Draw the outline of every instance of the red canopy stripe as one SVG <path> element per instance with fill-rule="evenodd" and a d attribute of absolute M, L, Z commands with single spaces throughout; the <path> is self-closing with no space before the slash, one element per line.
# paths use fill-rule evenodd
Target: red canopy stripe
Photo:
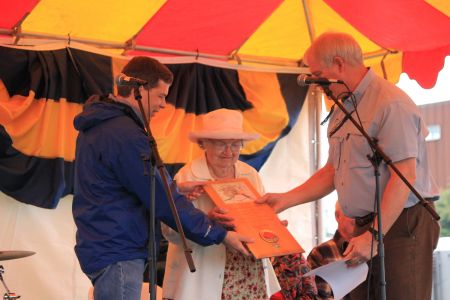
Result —
<path fill-rule="evenodd" d="M 394 49 L 404 51 L 421 51 L 439 48 L 449 45 L 450 27 L 450 18 L 422 0 L 368 0 L 364 1 L 354 0 L 347 1 L 331 0 L 324 0 L 329 5 L 345 19 L 356 28 L 376 43 L 386 48 Z M 424 26 L 424 24 L 433 24 L 433 26 Z M 410 38 L 413 34 L 414 38 Z"/>
<path fill-rule="evenodd" d="M 282 0 L 267 0 L 263 1 L 241 0 L 217 1 L 212 6 L 210 0 L 187 1 L 183 0 L 172 0 L 167 2 L 145 26 L 136 39 L 137 44 L 152 47 L 189 51 L 223 55 L 227 55 L 240 47 L 243 43 L 270 14 L 281 4 Z"/>
<path fill-rule="evenodd" d="M 445 61 L 445 57 L 450 53 L 450 45 L 430 51 L 405 52 L 403 56 L 403 71 L 408 74 L 410 78 L 415 80 L 420 83 L 423 88 L 432 88 L 436 83 L 437 77 L 440 70 L 442 70 Z"/>
<path fill-rule="evenodd" d="M 26 14 L 32 10 L 39 0 L 21 0 L 17 1 L 5 1 L 1 4 L 0 17 L 0 28 L 8 28 L 12 29 Z"/>

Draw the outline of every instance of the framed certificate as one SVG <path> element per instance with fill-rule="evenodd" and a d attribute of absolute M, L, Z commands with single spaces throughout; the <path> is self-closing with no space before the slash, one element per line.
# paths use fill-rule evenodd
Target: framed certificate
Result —
<path fill-rule="evenodd" d="M 239 179 L 221 180 L 208 182 L 204 187 L 205 191 L 214 203 L 218 206 L 228 208 L 235 221 L 237 232 L 250 237 L 254 238 L 255 242 L 247 244 L 248 248 L 257 259 L 296 253 L 304 253 L 303 249 L 287 229 L 280 221 L 273 209 L 268 204 L 258 204 L 253 201 L 261 197 L 247 178 L 240 178 Z"/>

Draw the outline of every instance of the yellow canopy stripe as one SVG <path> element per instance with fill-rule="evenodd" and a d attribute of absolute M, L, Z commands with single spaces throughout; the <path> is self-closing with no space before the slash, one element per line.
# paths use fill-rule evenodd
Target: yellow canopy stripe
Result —
<path fill-rule="evenodd" d="M 96 0 L 92 1 L 67 0 L 63 1 L 53 0 L 41 0 L 26 19 L 22 25 L 23 30 L 28 32 L 41 33 L 51 32 L 56 35 L 76 37 L 81 37 L 99 41 L 104 40 L 110 42 L 122 43 L 131 38 L 140 31 L 149 19 L 159 10 L 166 0 L 128 0 L 126 4 L 122 1 Z M 75 27 L 78 31 L 71 31 Z"/>

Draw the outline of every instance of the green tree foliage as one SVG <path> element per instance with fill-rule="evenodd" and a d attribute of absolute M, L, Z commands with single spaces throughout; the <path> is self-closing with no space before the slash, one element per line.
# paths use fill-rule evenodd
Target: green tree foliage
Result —
<path fill-rule="evenodd" d="M 440 216 L 441 217 L 440 222 L 441 227 L 440 236 L 443 237 L 449 237 L 450 235 L 450 189 L 446 189 L 441 192 L 441 196 L 439 200 L 435 202 L 436 206 L 436 210 L 437 212 Z"/>

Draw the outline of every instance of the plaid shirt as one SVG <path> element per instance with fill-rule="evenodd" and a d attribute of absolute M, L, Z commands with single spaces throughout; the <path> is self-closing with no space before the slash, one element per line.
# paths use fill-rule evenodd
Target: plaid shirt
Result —
<path fill-rule="evenodd" d="M 311 270 L 305 258 L 301 253 L 291 255 L 287 255 L 273 258 L 272 264 L 281 287 L 281 292 L 282 297 L 271 297 L 271 299 L 298 300 L 303 300 L 318 299 L 317 294 L 317 289 L 315 283 L 314 276 L 302 277 L 305 274 Z"/>
<path fill-rule="evenodd" d="M 327 264 L 343 258 L 343 254 L 348 244 L 343 238 L 337 230 L 332 239 L 325 242 L 313 248 L 309 255 L 308 254 L 307 260 L 312 269 L 314 269 Z M 332 290 L 330 286 L 323 280 L 319 276 L 315 279 L 319 297 L 321 299 L 334 299 Z M 346 299 L 346 295 L 343 299 Z"/>

